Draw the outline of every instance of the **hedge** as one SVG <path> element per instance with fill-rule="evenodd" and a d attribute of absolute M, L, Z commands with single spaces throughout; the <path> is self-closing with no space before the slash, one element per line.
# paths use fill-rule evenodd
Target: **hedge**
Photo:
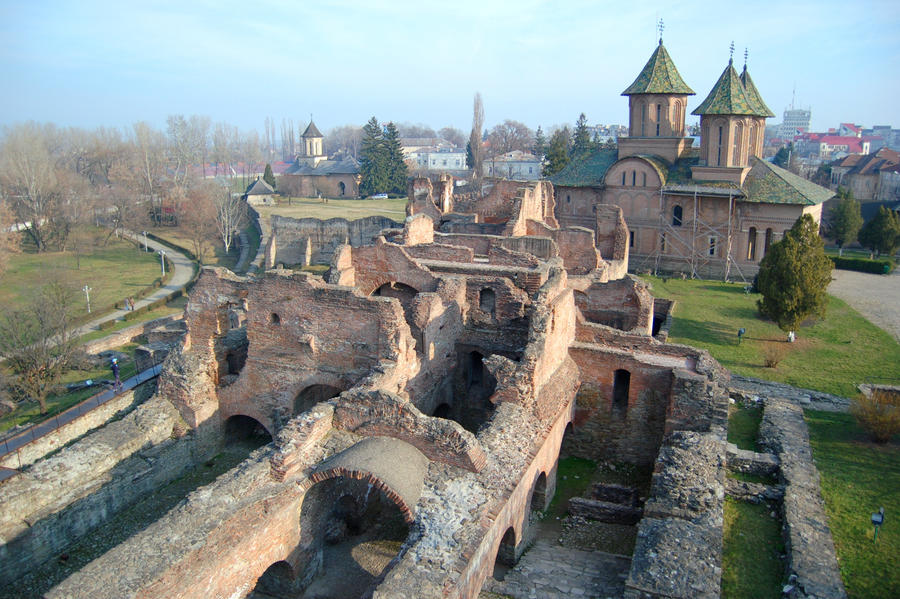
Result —
<path fill-rule="evenodd" d="M 876 274 L 889 274 L 894 270 L 895 266 L 894 260 L 889 258 L 878 259 L 874 259 L 847 257 L 829 256 L 837 269 L 848 270 Z"/>

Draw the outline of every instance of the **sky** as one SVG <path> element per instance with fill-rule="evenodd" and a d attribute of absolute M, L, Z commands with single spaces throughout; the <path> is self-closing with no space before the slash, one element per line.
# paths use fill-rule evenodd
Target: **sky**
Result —
<path fill-rule="evenodd" d="M 686 83 L 698 94 L 688 100 L 691 111 L 703 100 L 729 61 L 729 45 L 734 42 L 734 64 L 739 71 L 747 48 L 749 72 L 778 124 L 789 105 L 812 109 L 812 130 L 824 130 L 844 122 L 900 126 L 900 2 L 893 0 L 718 1 L 457 0 L 441 2 L 394 0 L 346 0 L 129 2 L 0 0 L 0 67 L 4 91 L 0 96 L 0 126 L 31 120 L 85 128 L 126 127 L 140 120 L 162 128 L 168 114 L 202 115 L 262 133 L 266 116 L 304 126 L 311 114 L 321 131 L 345 124 L 364 124 L 372 115 L 381 120 L 471 129 L 473 95 L 482 93 L 487 127 L 512 118 L 535 128 L 574 122 L 583 111 L 591 124 L 627 124 L 627 98 L 620 95 L 641 70 L 658 42 L 657 20 L 664 19 L 663 42 Z"/>

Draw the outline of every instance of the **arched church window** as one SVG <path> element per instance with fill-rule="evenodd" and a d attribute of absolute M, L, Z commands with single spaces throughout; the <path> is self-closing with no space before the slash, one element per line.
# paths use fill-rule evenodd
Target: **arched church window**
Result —
<path fill-rule="evenodd" d="M 672 226 L 682 226 L 683 213 L 683 209 L 681 205 L 676 205 L 673 207 L 673 211 Z"/>

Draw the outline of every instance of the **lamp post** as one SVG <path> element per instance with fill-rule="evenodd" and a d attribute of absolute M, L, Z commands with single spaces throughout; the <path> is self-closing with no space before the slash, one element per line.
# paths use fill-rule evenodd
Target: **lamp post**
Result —
<path fill-rule="evenodd" d="M 145 252 L 149 252 L 147 237 L 147 231 L 142 231 L 143 239 L 144 237 L 144 242 Z"/>
<path fill-rule="evenodd" d="M 88 313 L 91 313 L 90 298 L 89 293 L 91 289 L 86 283 L 83 288 L 83 292 L 84 291 L 86 296 L 87 310 Z"/>
<path fill-rule="evenodd" d="M 165 258 L 166 254 L 164 250 L 159 250 L 160 260 L 161 258 L 161 265 L 162 275 L 164 278 L 166 273 L 165 270 Z"/>
<path fill-rule="evenodd" d="M 871 520 L 874 526 L 874 535 L 873 542 L 877 541 L 877 537 L 879 526 L 883 524 L 884 520 L 884 509 L 885 508 L 881 507 L 878 513 L 872 513 Z"/>

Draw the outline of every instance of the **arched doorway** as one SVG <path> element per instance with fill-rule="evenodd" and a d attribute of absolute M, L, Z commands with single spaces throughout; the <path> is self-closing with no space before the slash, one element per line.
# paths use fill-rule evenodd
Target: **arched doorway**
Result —
<path fill-rule="evenodd" d="M 296 597 L 301 590 L 298 579 L 294 576 L 294 572 L 288 563 L 282 560 L 274 563 L 260 576 L 253 590 L 248 597 L 253 598 L 289 598 Z"/>
<path fill-rule="evenodd" d="M 339 188 L 340 196 L 345 196 L 346 191 L 346 187 L 345 183 L 342 181 L 338 183 Z"/>
<path fill-rule="evenodd" d="M 342 476 L 319 482 L 308 490 L 303 500 L 300 513 L 301 541 L 298 551 L 302 561 L 298 578 L 303 581 L 304 593 L 294 597 L 364 597 L 386 574 L 409 533 L 409 526 L 397 505 L 381 491 L 366 481 Z"/>
<path fill-rule="evenodd" d="M 271 435 L 261 423 L 252 417 L 244 415 L 234 415 L 227 419 L 224 426 L 224 438 L 226 446 L 238 445 L 242 445 L 250 447 L 254 449 L 270 443 L 272 439 Z"/>
<path fill-rule="evenodd" d="M 532 512 L 536 511 L 543 512 L 549 506 L 549 500 L 547 496 L 547 477 L 546 473 L 542 472 L 537 479 L 534 486 L 531 497 L 530 504 Z"/>
<path fill-rule="evenodd" d="M 628 406 L 628 401 L 630 386 L 630 372 L 623 369 L 617 369 L 614 374 L 612 405 L 612 412 L 616 417 L 624 418 L 627 412 Z"/>
<path fill-rule="evenodd" d="M 339 388 L 322 384 L 315 384 L 305 388 L 295 397 L 293 405 L 293 415 L 297 415 L 309 410 L 317 404 L 337 396 L 343 391 Z"/>
<path fill-rule="evenodd" d="M 516 551 L 516 537 L 515 530 L 510 526 L 505 532 L 497 551 L 493 573 L 493 577 L 497 580 L 503 580 L 507 572 L 515 565 L 517 560 Z"/>

